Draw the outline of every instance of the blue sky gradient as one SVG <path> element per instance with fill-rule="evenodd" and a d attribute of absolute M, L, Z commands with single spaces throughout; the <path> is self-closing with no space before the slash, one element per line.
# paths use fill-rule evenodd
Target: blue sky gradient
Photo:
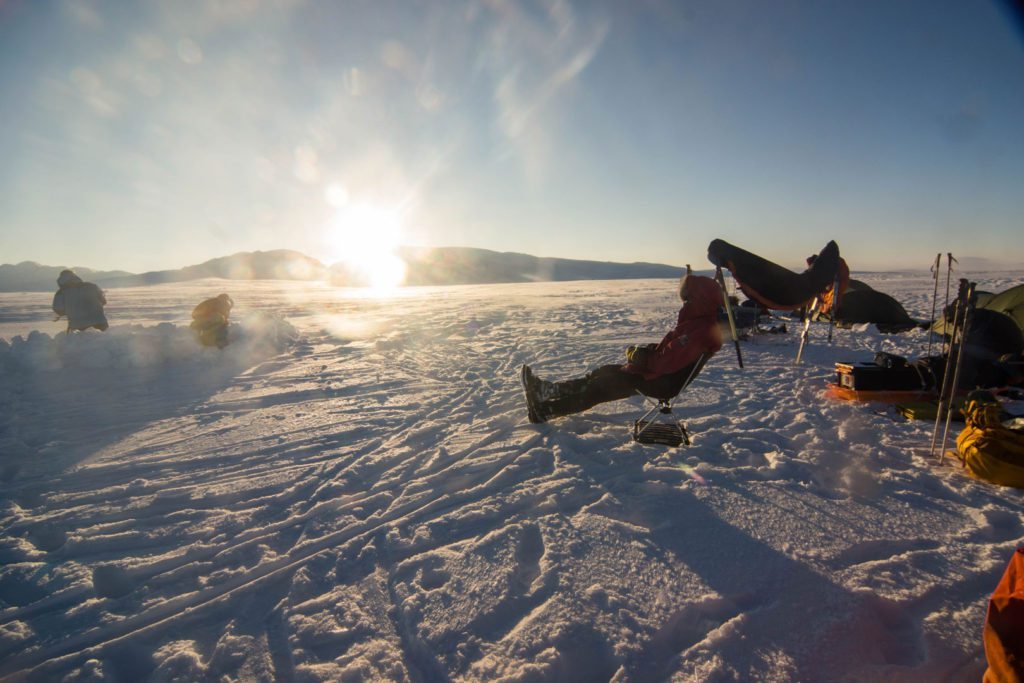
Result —
<path fill-rule="evenodd" d="M 1019 20 L 1005 4 L 975 0 L 880 2 L 559 2 L 324 2 L 292 0 L 109 3 L 0 1 L 0 260 L 143 270 L 178 267 L 242 250 L 293 248 L 330 263 L 344 257 L 345 241 L 332 234 L 346 205 L 399 214 L 405 243 L 483 248 L 571 258 L 706 265 L 706 245 L 719 237 L 793 268 L 834 238 L 854 270 L 928 266 L 938 251 L 1024 264 L 1024 46 Z M 345 227 L 372 235 L 376 225 Z"/>

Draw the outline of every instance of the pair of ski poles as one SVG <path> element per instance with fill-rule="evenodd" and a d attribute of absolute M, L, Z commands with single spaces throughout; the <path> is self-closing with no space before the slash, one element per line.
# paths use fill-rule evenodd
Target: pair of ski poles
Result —
<path fill-rule="evenodd" d="M 938 439 L 939 424 L 944 420 L 941 444 L 938 450 L 938 464 L 943 463 L 954 409 L 953 402 L 959 385 L 967 338 L 974 307 L 975 283 L 970 283 L 962 279 L 954 315 L 946 361 L 935 424 L 934 424 L 929 457 L 934 457 Z M 956 360 L 954 365 L 954 347 L 958 344 L 955 352 Z"/>
<path fill-rule="evenodd" d="M 942 255 L 940 251 L 937 255 L 935 262 L 931 269 L 932 275 L 934 280 L 933 299 L 930 320 L 934 327 L 938 287 L 939 287 L 939 275 Z M 945 312 L 949 302 L 949 294 L 951 278 L 951 274 L 953 270 L 953 263 L 958 263 L 951 253 L 947 252 L 947 272 L 943 314 L 945 316 Z M 931 356 L 931 351 L 934 331 L 929 328 L 929 341 L 926 356 Z M 944 329 L 945 327 L 945 318 L 944 319 Z"/>

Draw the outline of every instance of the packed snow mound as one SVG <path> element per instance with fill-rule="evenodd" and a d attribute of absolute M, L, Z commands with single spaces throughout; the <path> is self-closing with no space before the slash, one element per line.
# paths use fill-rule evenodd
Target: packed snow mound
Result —
<path fill-rule="evenodd" d="M 114 326 L 105 332 L 90 330 L 68 334 L 62 332 L 52 336 L 36 330 L 29 333 L 27 337 L 15 336 L 10 343 L 0 339 L 0 364 L 11 370 L 56 371 L 71 367 L 108 368 L 155 367 L 171 364 L 209 361 L 225 355 L 236 360 L 256 360 L 285 350 L 300 336 L 296 328 L 279 316 L 254 311 L 237 322 L 232 322 L 229 329 L 229 344 L 224 350 L 200 345 L 193 330 L 187 326 L 164 323 L 153 326 L 132 325 Z"/>

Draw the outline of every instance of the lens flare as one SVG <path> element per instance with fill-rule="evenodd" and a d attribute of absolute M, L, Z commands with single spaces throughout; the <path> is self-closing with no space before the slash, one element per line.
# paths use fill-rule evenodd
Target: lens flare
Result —
<path fill-rule="evenodd" d="M 378 291 L 392 289 L 402 284 L 406 274 L 406 263 L 395 254 L 403 236 L 402 216 L 399 211 L 366 204 L 345 204 L 338 207 L 325 236 L 325 240 L 335 261 L 342 262 L 348 272 L 355 275 L 358 281 L 350 284 L 368 285 Z"/>

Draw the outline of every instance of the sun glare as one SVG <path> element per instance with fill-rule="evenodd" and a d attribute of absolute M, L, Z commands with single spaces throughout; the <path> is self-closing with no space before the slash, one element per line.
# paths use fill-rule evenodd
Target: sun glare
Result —
<path fill-rule="evenodd" d="M 336 213 L 327 230 L 326 241 L 335 261 L 340 261 L 363 283 L 379 291 L 391 289 L 401 285 L 406 275 L 406 263 L 394 253 L 403 238 L 401 212 L 367 204 L 343 204 L 336 207 Z"/>

